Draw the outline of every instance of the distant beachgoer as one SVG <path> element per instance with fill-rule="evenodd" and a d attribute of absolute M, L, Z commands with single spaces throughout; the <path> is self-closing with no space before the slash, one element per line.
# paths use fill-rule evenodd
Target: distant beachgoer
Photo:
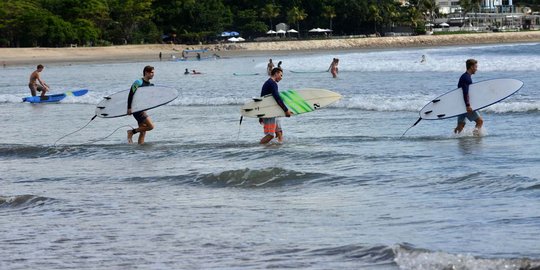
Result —
<path fill-rule="evenodd" d="M 39 64 L 34 72 L 31 73 L 28 86 L 31 92 L 32 97 L 37 95 L 37 91 L 41 93 L 41 97 L 45 97 L 45 92 L 49 91 L 49 87 L 41 78 L 39 73 L 43 71 L 44 67 L 43 65 Z"/>
<path fill-rule="evenodd" d="M 283 61 L 279 61 L 277 67 L 280 68 L 281 68 L 282 62 Z"/>
<path fill-rule="evenodd" d="M 459 88 L 462 88 L 464 101 L 466 106 L 467 113 L 458 116 L 457 122 L 457 126 L 454 130 L 454 133 L 458 134 L 462 131 L 465 126 L 466 122 L 465 120 L 466 118 L 470 121 L 475 121 L 476 123 L 473 133 L 476 137 L 480 134 L 480 130 L 483 124 L 483 119 L 477 111 L 473 111 L 470 104 L 469 95 L 469 85 L 473 84 L 471 76 L 477 71 L 477 61 L 474 59 L 468 59 L 466 62 L 466 72 L 462 74 L 459 80 L 458 85 Z"/>
<path fill-rule="evenodd" d="M 160 62 L 162 59 L 162 51 L 161 53 L 160 51 L 159 56 Z"/>
<path fill-rule="evenodd" d="M 282 80 L 283 72 L 281 69 L 276 67 L 271 72 L 271 76 L 263 85 L 261 91 L 261 97 L 271 94 L 274 98 L 279 106 L 282 108 L 285 113 L 286 117 L 290 117 L 292 113 L 287 107 L 284 103 L 279 94 L 278 85 L 277 83 Z M 274 117 L 272 118 L 259 118 L 260 123 L 264 125 L 263 126 L 265 136 L 260 140 L 260 144 L 268 144 L 275 136 L 279 142 L 283 142 L 283 132 L 280 123 L 279 118 Z"/>
<path fill-rule="evenodd" d="M 422 59 L 421 59 L 420 63 L 425 63 L 426 62 L 426 58 L 425 55 L 422 55 Z"/>
<path fill-rule="evenodd" d="M 7 62 L 3 61 L 3 68 L 6 68 L 6 63 Z"/>
<path fill-rule="evenodd" d="M 272 59 L 269 59 L 269 62 L 267 66 L 267 73 L 270 77 L 271 75 L 271 73 L 274 68 L 274 63 L 273 65 Z"/>
<path fill-rule="evenodd" d="M 333 78 L 336 78 L 339 71 L 338 70 L 339 59 L 337 58 L 333 58 L 333 60 L 327 71 L 331 72 Z"/>
<path fill-rule="evenodd" d="M 201 54 L 199 53 L 197 53 L 197 57 L 196 55 L 197 60 L 201 60 Z"/>
<path fill-rule="evenodd" d="M 184 74 L 185 75 L 189 75 L 190 73 L 188 69 L 186 67 Z"/>
<path fill-rule="evenodd" d="M 138 112 L 132 113 L 132 104 L 133 98 L 136 92 L 139 87 L 152 86 L 154 85 L 150 81 L 154 76 L 154 67 L 150 66 L 145 66 L 143 70 L 143 78 L 137 80 L 133 83 L 129 92 L 127 106 L 127 114 L 132 115 L 136 119 L 138 124 L 138 128 L 132 129 L 127 131 L 127 135 L 128 143 L 133 143 L 132 138 L 134 134 L 139 133 L 138 144 L 143 144 L 145 139 L 145 135 L 147 131 L 151 131 L 154 127 L 154 125 L 149 117 L 145 111 Z"/>
<path fill-rule="evenodd" d="M 202 73 L 195 70 L 192 70 L 192 74 L 202 74 Z"/>

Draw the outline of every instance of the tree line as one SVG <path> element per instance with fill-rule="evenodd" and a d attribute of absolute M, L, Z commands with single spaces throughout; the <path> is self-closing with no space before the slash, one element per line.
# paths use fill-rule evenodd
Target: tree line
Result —
<path fill-rule="evenodd" d="M 165 40 L 181 43 L 211 42 L 216 40 L 222 31 L 237 31 L 246 39 L 263 36 L 278 23 L 284 22 L 300 31 L 300 35 L 304 35 L 311 27 L 332 28 L 334 35 L 371 34 L 398 26 L 410 27 L 413 32 L 421 33 L 424 29 L 425 22 L 436 15 L 438 8 L 435 0 L 410 0 L 405 4 L 392 0 L 230 0 L 1 0 L 0 5 L 0 47 L 25 47 L 32 46 L 55 47 L 76 44 L 86 46 L 99 46 L 117 44 L 161 43 Z"/>

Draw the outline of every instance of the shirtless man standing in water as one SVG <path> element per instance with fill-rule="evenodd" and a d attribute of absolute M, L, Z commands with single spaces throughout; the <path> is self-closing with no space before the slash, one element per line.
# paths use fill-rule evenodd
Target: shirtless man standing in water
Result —
<path fill-rule="evenodd" d="M 36 96 L 37 95 L 37 91 L 41 92 L 41 97 L 45 97 L 45 93 L 49 90 L 49 86 L 43 81 L 42 81 L 39 73 L 44 69 L 43 65 L 39 64 L 38 66 L 37 64 L 37 68 L 30 76 L 29 83 L 28 85 L 32 96 Z M 39 86 L 38 84 L 39 81 Z"/>

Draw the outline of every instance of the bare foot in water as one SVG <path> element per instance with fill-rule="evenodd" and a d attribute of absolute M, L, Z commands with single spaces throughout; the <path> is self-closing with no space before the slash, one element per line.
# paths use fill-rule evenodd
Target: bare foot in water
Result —
<path fill-rule="evenodd" d="M 128 144 L 132 144 L 133 143 L 132 139 L 133 135 L 133 131 L 132 130 L 128 130 L 127 133 Z"/>

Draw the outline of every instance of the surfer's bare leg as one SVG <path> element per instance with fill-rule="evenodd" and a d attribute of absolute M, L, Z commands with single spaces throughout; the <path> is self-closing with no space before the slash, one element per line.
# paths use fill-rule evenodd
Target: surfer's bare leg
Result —
<path fill-rule="evenodd" d="M 140 133 L 138 140 L 138 144 L 143 144 L 145 139 L 146 131 L 149 131 L 153 129 L 154 127 L 154 125 L 149 117 L 147 117 L 144 121 L 144 122 L 139 124 L 139 126 L 138 130 Z"/>
<path fill-rule="evenodd" d="M 276 134 L 277 141 L 281 143 L 282 141 L 283 143 L 283 132 L 281 131 L 277 131 Z"/>
<path fill-rule="evenodd" d="M 133 142 L 132 138 L 133 136 L 133 132 L 132 130 L 128 130 L 127 132 L 127 136 L 128 144 L 132 144 Z"/>
<path fill-rule="evenodd" d="M 483 125 L 483 119 L 480 117 L 475 120 L 476 123 L 475 128 L 473 132 L 473 135 L 478 136 L 480 135 L 480 131 Z"/>
<path fill-rule="evenodd" d="M 260 144 L 266 144 L 270 142 L 274 137 L 274 136 L 269 134 L 267 135 L 266 135 L 260 140 Z"/>
<path fill-rule="evenodd" d="M 461 133 L 464 127 L 465 127 L 465 123 L 463 122 L 459 122 L 461 123 L 458 123 L 456 128 L 454 129 L 454 133 L 457 134 Z"/>
<path fill-rule="evenodd" d="M 480 129 L 482 128 L 483 124 L 483 119 L 480 117 L 475 120 L 476 123 L 475 128 L 479 130 Z"/>

